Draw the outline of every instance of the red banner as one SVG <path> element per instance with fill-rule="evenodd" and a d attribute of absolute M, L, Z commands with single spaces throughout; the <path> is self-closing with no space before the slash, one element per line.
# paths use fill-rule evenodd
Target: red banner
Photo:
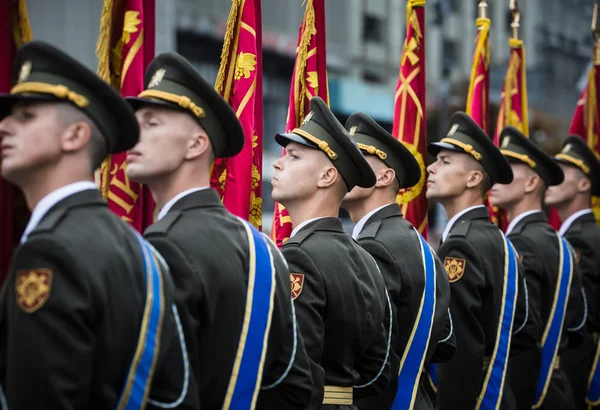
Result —
<path fill-rule="evenodd" d="M 425 195 L 424 185 L 426 178 L 426 172 L 424 160 L 427 154 L 426 119 L 426 109 L 425 34 L 425 21 L 424 12 L 425 0 L 408 0 L 407 5 L 407 31 L 400 63 L 399 77 L 396 88 L 392 134 L 410 150 L 417 160 L 421 169 L 421 178 L 417 184 L 411 188 L 400 191 L 396 201 L 401 205 L 405 218 L 413 224 L 426 239 L 428 234 L 428 202 Z"/>
<path fill-rule="evenodd" d="M 526 71 L 525 50 L 523 41 L 513 38 L 509 38 L 510 52 L 509 63 L 502 90 L 500 108 L 494 136 L 494 144 L 499 147 L 499 137 L 503 128 L 507 126 L 513 126 L 521 131 L 525 136 L 529 136 L 529 127 L 527 111 L 528 110 L 526 76 Z M 492 221 L 505 231 L 508 225 L 506 214 L 496 207 L 492 207 L 491 215 Z"/>
<path fill-rule="evenodd" d="M 466 113 L 489 135 L 488 123 L 489 111 L 489 76 L 490 46 L 489 41 L 490 19 L 486 18 L 478 18 L 476 22 L 478 29 L 478 34 L 476 38 L 476 42 L 470 79 L 470 83 L 467 100 Z"/>
<path fill-rule="evenodd" d="M 154 57 L 155 7 L 154 0 L 105 0 L 101 22 L 101 31 L 96 51 L 99 59 L 98 74 L 119 91 L 123 97 L 136 96 L 144 89 L 144 76 L 145 70 Z M 126 175 L 126 152 L 111 155 L 103 162 L 100 172 L 100 180 L 101 190 L 111 210 L 140 232 L 153 222 L 154 203 L 150 192 L 147 187 L 129 181 Z"/>
<path fill-rule="evenodd" d="M 32 39 L 31 29 L 28 17 L 26 4 L 24 0 L 0 0 L 0 62 L 0 93 L 6 93 L 10 91 L 14 57 L 17 48 Z M 25 227 L 29 216 L 29 212 L 22 194 L 17 188 L 4 179 L 0 177 L 0 286 L 3 282 L 9 269 L 14 247 L 18 243 L 19 238 Z"/>
<path fill-rule="evenodd" d="M 597 156 L 600 157 L 600 114 L 597 88 L 600 81 L 600 62 L 595 62 L 588 75 L 588 83 L 581 96 L 577 104 L 569 130 L 569 134 L 581 136 Z M 600 197 L 592 197 L 592 207 L 598 224 L 600 225 Z"/>
<path fill-rule="evenodd" d="M 261 7 L 260 0 L 233 0 L 227 26 L 221 58 L 221 63 L 217 77 L 215 88 L 232 107 L 241 123 L 245 136 L 245 144 L 241 152 L 232 158 L 216 159 L 212 172 L 211 185 L 218 191 L 227 209 L 234 214 L 247 220 L 260 229 L 262 225 L 262 149 L 263 145 L 262 98 L 262 68 Z"/>
<path fill-rule="evenodd" d="M 308 113 L 309 101 L 314 96 L 318 96 L 328 103 L 329 102 L 326 62 L 325 10 L 324 0 L 307 0 L 306 10 L 299 31 L 297 52 L 290 90 L 290 95 L 286 125 L 286 132 L 289 132 L 295 128 L 299 127 L 304 117 Z M 284 207 L 276 202 L 271 235 L 277 246 L 281 247 L 291 234 L 292 230 L 292 221 Z"/>

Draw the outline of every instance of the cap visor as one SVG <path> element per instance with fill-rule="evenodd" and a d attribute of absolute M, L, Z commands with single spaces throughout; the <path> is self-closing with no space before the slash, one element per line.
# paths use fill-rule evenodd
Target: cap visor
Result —
<path fill-rule="evenodd" d="M 457 152 L 465 152 L 451 144 L 443 142 L 435 142 L 433 143 L 428 144 L 427 149 L 428 153 L 434 156 L 438 155 L 441 150 L 445 149 Z"/>
<path fill-rule="evenodd" d="M 308 140 L 294 133 L 283 133 L 281 134 L 276 134 L 275 139 L 278 144 L 285 148 L 290 142 L 294 142 L 303 145 L 313 148 L 319 148 L 315 144 Z"/>

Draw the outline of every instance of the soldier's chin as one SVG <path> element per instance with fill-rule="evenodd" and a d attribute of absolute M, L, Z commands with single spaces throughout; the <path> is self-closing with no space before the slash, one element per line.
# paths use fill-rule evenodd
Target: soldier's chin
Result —
<path fill-rule="evenodd" d="M 10 159 L 6 158 L 1 162 L 1 174 L 3 178 L 12 183 L 16 185 L 21 185 L 18 183 L 22 180 L 24 175 L 26 175 L 27 171 L 25 168 L 21 167 L 14 163 Z"/>
<path fill-rule="evenodd" d="M 145 183 L 152 179 L 152 173 L 148 170 L 144 169 L 144 167 L 139 164 L 131 163 L 127 164 L 126 172 L 127 178 L 131 181 L 138 183 Z"/>

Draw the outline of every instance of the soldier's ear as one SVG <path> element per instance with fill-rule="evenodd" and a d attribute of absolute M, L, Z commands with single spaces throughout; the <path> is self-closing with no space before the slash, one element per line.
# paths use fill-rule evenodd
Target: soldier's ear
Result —
<path fill-rule="evenodd" d="M 210 140 L 207 134 L 201 127 L 197 127 L 191 134 L 188 143 L 187 151 L 185 155 L 185 160 L 191 160 L 196 158 L 208 152 L 212 152 L 212 148 Z"/>
<path fill-rule="evenodd" d="M 526 193 L 530 193 L 538 189 L 539 184 L 543 184 L 543 182 L 538 174 L 534 172 L 531 173 L 531 174 L 526 177 L 524 189 Z"/>
<path fill-rule="evenodd" d="M 591 180 L 583 175 L 582 176 L 582 177 L 578 179 L 577 184 L 577 188 L 579 193 L 591 192 L 592 185 Z"/>
<path fill-rule="evenodd" d="M 328 165 L 323 168 L 320 174 L 319 180 L 317 182 L 317 186 L 320 188 L 327 188 L 335 184 L 340 176 L 338 170 L 332 165 Z"/>
<path fill-rule="evenodd" d="M 466 184 L 467 188 L 474 188 L 478 186 L 483 182 L 484 178 L 483 171 L 479 170 L 471 170 L 467 175 Z"/>
<path fill-rule="evenodd" d="M 68 152 L 72 152 L 80 150 L 87 146 L 91 136 L 91 127 L 86 121 L 77 121 L 67 126 L 61 134 L 61 146 L 63 151 Z"/>
<path fill-rule="evenodd" d="M 377 178 L 376 182 L 375 187 L 386 187 L 393 183 L 394 182 L 396 177 L 395 172 L 393 169 L 389 168 L 382 168 L 376 172 L 376 176 Z"/>

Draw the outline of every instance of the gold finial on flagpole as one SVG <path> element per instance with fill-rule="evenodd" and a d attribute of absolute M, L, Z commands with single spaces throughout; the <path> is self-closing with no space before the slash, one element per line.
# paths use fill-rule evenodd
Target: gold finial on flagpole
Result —
<path fill-rule="evenodd" d="M 511 25 L 512 31 L 512 38 L 517 39 L 519 39 L 520 17 L 520 13 L 517 2 L 516 0 L 510 0 L 510 9 L 512 16 L 512 21 Z"/>
<path fill-rule="evenodd" d="M 600 27 L 598 27 L 598 5 L 596 2 L 594 5 L 592 19 L 591 27 L 592 35 L 594 40 L 593 51 L 593 64 L 595 65 L 600 64 Z"/>
<path fill-rule="evenodd" d="M 488 18 L 488 14 L 487 12 L 488 6 L 485 0 L 480 0 L 478 6 L 478 18 Z"/>

